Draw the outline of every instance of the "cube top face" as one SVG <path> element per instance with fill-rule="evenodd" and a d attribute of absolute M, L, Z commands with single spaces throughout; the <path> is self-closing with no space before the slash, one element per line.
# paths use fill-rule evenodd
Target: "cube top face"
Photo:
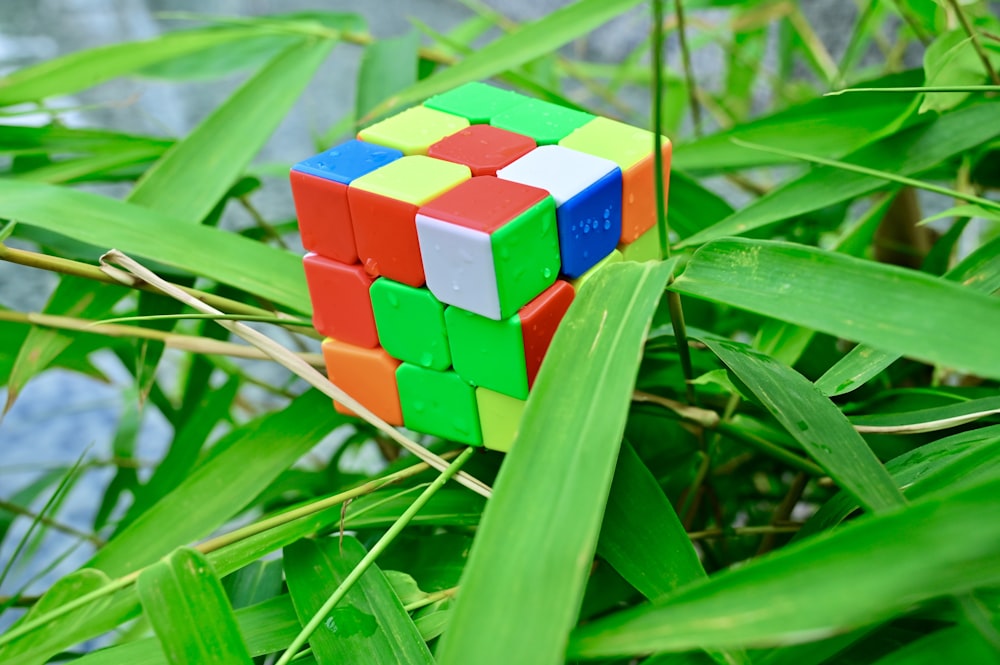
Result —
<path fill-rule="evenodd" d="M 559 145 L 614 161 L 624 172 L 654 153 L 654 136 L 652 132 L 603 117 L 597 117 L 575 130 L 566 137 L 559 141 Z M 663 142 L 669 144 L 669 140 L 664 137 Z"/>
<path fill-rule="evenodd" d="M 553 197 L 557 205 L 562 205 L 603 177 L 615 171 L 618 167 L 613 161 L 580 152 L 562 146 L 548 145 L 539 147 L 497 172 L 499 178 L 541 188 L 549 192 Z"/>
<path fill-rule="evenodd" d="M 372 125 L 358 132 L 358 139 L 396 149 L 407 155 L 426 155 L 429 147 L 443 138 L 469 126 L 469 121 L 464 118 L 422 106 L 411 108 Z"/>
<path fill-rule="evenodd" d="M 523 102 L 494 116 L 489 123 L 494 126 L 533 138 L 539 146 L 555 144 L 567 136 L 574 130 L 584 125 L 595 117 L 591 114 L 535 99 L 527 98 Z"/>
<path fill-rule="evenodd" d="M 347 185 L 356 179 L 402 157 L 404 153 L 395 149 L 357 140 L 351 140 L 300 162 L 292 167 L 292 171 L 302 173 Z"/>
<path fill-rule="evenodd" d="M 444 305 L 426 289 L 416 288 L 387 279 L 378 279 L 371 286 L 370 293 L 375 320 L 382 347 L 395 358 L 427 368 L 438 370 L 445 370 L 452 366 L 444 320 Z"/>
<path fill-rule="evenodd" d="M 425 107 L 448 113 L 465 118 L 471 123 L 478 124 L 488 123 L 497 114 L 521 103 L 528 98 L 513 92 L 505 90 L 480 82 L 470 82 L 444 93 L 431 97 L 423 103 Z"/>
<path fill-rule="evenodd" d="M 490 176 L 472 177 L 421 207 L 418 214 L 490 234 L 550 196 L 545 190 Z"/>
<path fill-rule="evenodd" d="M 422 205 L 471 177 L 471 172 L 466 166 L 418 155 L 402 157 L 353 181 L 349 187 L 418 206 Z"/>
<path fill-rule="evenodd" d="M 535 141 L 529 137 L 484 124 L 477 124 L 455 133 L 430 146 L 427 154 L 432 157 L 466 165 L 471 169 L 473 176 L 496 175 L 497 170 L 506 166 L 536 147 Z"/>

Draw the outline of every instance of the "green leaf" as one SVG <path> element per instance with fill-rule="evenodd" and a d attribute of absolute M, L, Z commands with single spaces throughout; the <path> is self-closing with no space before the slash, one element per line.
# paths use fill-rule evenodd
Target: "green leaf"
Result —
<path fill-rule="evenodd" d="M 689 143 L 681 143 L 675 146 L 671 167 L 684 170 L 714 172 L 725 169 L 740 169 L 787 163 L 787 159 L 734 145 L 732 139 L 784 147 L 827 157 L 841 157 L 898 129 L 913 105 L 911 98 L 898 95 L 866 94 L 857 98 L 819 97 L 766 117 L 757 119 Z M 920 70 L 909 71 L 868 82 L 880 85 L 893 86 L 920 83 Z"/>
<path fill-rule="evenodd" d="M 184 139 L 175 144 L 145 173 L 129 196 L 130 203 L 164 211 L 168 210 L 173 218 L 194 224 L 200 223 L 213 209 L 257 154 L 305 88 L 334 45 L 332 40 L 308 39 L 287 48 L 244 84 Z"/>
<path fill-rule="evenodd" d="M 270 560 L 257 560 L 227 576 L 221 580 L 227 596 L 235 610 L 255 605 L 276 597 L 282 591 L 283 583 L 282 561 L 275 559 Z"/>
<path fill-rule="evenodd" d="M 903 412 L 886 412 L 878 414 L 854 416 L 850 418 L 852 424 L 861 431 L 907 434 L 930 432 L 962 425 L 1000 412 L 1000 397 L 989 397 L 959 402 L 948 405 Z"/>
<path fill-rule="evenodd" d="M 830 397 L 850 392 L 866 382 L 900 358 L 902 354 L 877 349 L 865 344 L 859 344 L 825 372 L 816 382 L 817 388 Z M 1000 239 L 995 239 L 980 247 L 943 275 L 945 279 L 960 283 L 971 290 L 989 294 L 1000 288 Z M 895 348 L 893 345 L 884 348 Z"/>
<path fill-rule="evenodd" d="M 577 617 L 619 449 L 645 335 L 674 262 L 661 263 L 619 263 L 603 269 L 583 285 L 556 334 L 527 405 L 518 436 L 499 473 L 470 554 L 449 628 L 442 637 L 437 656 L 441 665 L 506 663 L 560 663 L 568 634 Z"/>
<path fill-rule="evenodd" d="M 420 45 L 420 34 L 412 29 L 397 37 L 379 39 L 367 45 L 362 56 L 356 85 L 355 118 L 363 118 L 381 102 L 404 89 L 415 84 L 417 80 L 418 49 Z"/>
<path fill-rule="evenodd" d="M 613 18 L 640 4 L 641 0 L 618 0 L 614 3 L 603 0 L 581 0 L 556 10 L 536 21 L 523 25 L 514 32 L 503 36 L 476 51 L 455 65 L 439 71 L 387 100 L 373 111 L 371 115 L 378 115 L 394 108 L 418 102 L 431 95 L 443 92 L 466 82 L 486 79 L 553 52 L 570 41 L 586 35 Z"/>
<path fill-rule="evenodd" d="M 0 648 L 0 661 L 26 665 L 43 662 L 60 651 L 61 647 L 50 642 L 51 637 L 71 632 L 87 619 L 100 615 L 105 608 L 106 599 L 101 600 L 78 613 L 68 615 L 57 619 L 41 629 L 7 645 Z M 40 617 L 68 602 L 105 586 L 110 580 L 108 576 L 99 571 L 84 569 L 70 574 L 55 582 L 21 619 L 15 623 L 14 627 Z"/>
<path fill-rule="evenodd" d="M 904 498 L 881 463 L 839 409 L 804 377 L 789 367 L 742 344 L 706 338 L 705 343 L 754 394 L 768 410 L 821 466 L 844 488 L 853 494 L 858 501 L 870 511 L 879 512 L 901 504 Z"/>
<path fill-rule="evenodd" d="M 891 348 L 905 355 L 993 378 L 1000 378 L 1000 347 L 992 342 L 993 331 L 1000 330 L 1000 302 L 950 281 L 919 272 L 789 243 L 736 239 L 715 241 L 698 250 L 672 288 L 681 293 L 726 304 L 881 348 Z"/>
<path fill-rule="evenodd" d="M 68 348 L 79 336 L 55 329 L 32 326 L 24 342 L 20 346 L 7 383 L 8 392 L 4 413 L 10 408 L 27 382 L 50 365 L 58 355 Z M 92 289 L 90 281 L 67 275 L 62 277 L 44 309 L 44 313 L 87 319 L 98 318 L 107 314 L 116 302 L 127 294 L 122 288 L 106 287 Z"/>
<path fill-rule="evenodd" d="M 182 548 L 171 553 L 168 557 L 144 570 L 139 576 L 136 585 L 145 614 L 158 638 L 168 662 L 174 665 L 186 665 L 190 663 L 251 665 L 252 661 L 221 583 L 202 554 L 190 548 Z"/>
<path fill-rule="evenodd" d="M 569 649 L 570 658 L 632 655 L 660 651 L 683 651 L 701 647 L 775 646 L 820 638 L 887 619 L 929 599 L 1000 583 L 1000 502 L 995 501 L 1000 489 L 1000 478 L 951 493 L 946 502 L 932 497 L 885 513 L 861 518 L 833 532 L 824 533 L 688 587 L 658 605 L 648 605 L 620 612 L 582 627 L 573 634 Z"/>
<path fill-rule="evenodd" d="M 359 662 L 378 664 L 416 663 L 431 664 L 434 660 L 423 639 L 381 570 L 373 565 L 362 576 L 308 640 L 313 653 L 320 665 Z M 308 622 L 366 554 L 365 548 L 352 536 L 325 538 L 319 541 L 303 539 L 285 548 L 284 555 L 286 578 L 297 614 L 303 624 Z"/>
<path fill-rule="evenodd" d="M 117 44 L 72 53 L 15 72 L 0 80 L 0 106 L 39 101 L 45 97 L 70 94 L 128 74 L 134 73 L 145 67 L 174 58 L 191 54 L 214 46 L 256 35 L 254 31 L 243 28 L 211 29 L 173 32 L 150 40 Z"/>
<path fill-rule="evenodd" d="M 875 661 L 875 665 L 939 665 L 943 662 L 970 663 L 989 663 L 997 661 L 997 649 L 984 639 L 980 633 L 970 626 L 962 625 L 939 630 L 930 635 L 911 642 Z"/>
<path fill-rule="evenodd" d="M 236 514 L 283 471 L 309 450 L 327 433 L 347 419 L 330 409 L 329 399 L 317 391 L 309 391 L 281 410 L 256 419 L 233 431 L 217 444 L 226 449 L 195 470 L 173 491 L 137 519 L 96 554 L 89 565 L 114 576 L 123 575 L 144 567 L 177 547 L 206 536 Z M 223 574 L 231 571 L 219 567 Z"/>
<path fill-rule="evenodd" d="M 138 257 L 144 257 L 225 283 L 299 312 L 309 312 L 311 308 L 299 256 L 214 228 L 191 225 L 166 214 L 90 193 L 42 184 L 0 179 L 0 218 L 14 219 L 23 224 L 43 228 L 82 242 L 108 249 L 115 248 Z"/>
<path fill-rule="evenodd" d="M 670 176 L 669 192 L 668 223 L 670 230 L 681 238 L 689 237 L 711 226 L 732 214 L 733 208 L 723 199 L 713 192 L 707 189 L 672 165 Z"/>
<path fill-rule="evenodd" d="M 925 86 L 955 86 L 981 84 L 985 82 L 986 72 L 971 39 L 963 29 L 959 28 L 937 36 L 924 53 Z M 944 112 L 954 108 L 968 98 L 969 93 L 938 92 L 926 94 L 919 110 L 923 113 L 930 111 Z"/>
<path fill-rule="evenodd" d="M 906 129 L 865 147 L 843 158 L 845 162 L 905 176 L 914 175 L 933 167 L 955 155 L 977 147 L 1000 135 L 1000 125 L 991 121 L 997 112 L 994 104 L 979 103 L 942 116 L 930 122 Z M 779 187 L 718 223 L 682 241 L 681 246 L 700 244 L 725 236 L 740 234 L 873 192 L 885 186 L 885 181 L 879 178 L 826 166 L 814 167 L 804 175 Z"/>

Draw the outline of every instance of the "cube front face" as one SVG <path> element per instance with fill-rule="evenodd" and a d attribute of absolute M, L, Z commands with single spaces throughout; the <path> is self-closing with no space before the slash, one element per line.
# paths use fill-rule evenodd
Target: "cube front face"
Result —
<path fill-rule="evenodd" d="M 327 337 L 323 349 L 331 380 L 385 421 L 444 438 L 509 451 L 523 407 L 557 328 L 576 294 L 572 283 L 581 286 L 605 264 L 626 257 L 637 261 L 659 257 L 659 240 L 656 234 L 652 133 L 480 83 L 469 83 L 366 128 L 354 139 L 295 165 L 290 176 L 304 244 L 310 252 L 303 261 L 314 307 L 314 326 Z M 669 169 L 670 143 L 664 139 L 663 154 Z"/>

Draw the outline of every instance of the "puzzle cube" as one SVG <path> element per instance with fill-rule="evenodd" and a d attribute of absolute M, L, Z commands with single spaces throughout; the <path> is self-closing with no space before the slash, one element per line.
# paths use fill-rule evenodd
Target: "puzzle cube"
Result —
<path fill-rule="evenodd" d="M 376 280 L 371 286 L 370 293 L 373 312 L 379 339 L 384 349 L 395 358 L 423 367 L 438 370 L 445 370 L 452 366 L 444 319 L 444 306 L 428 289 L 416 288 L 384 278 Z"/>
<path fill-rule="evenodd" d="M 428 288 L 442 302 L 497 320 L 510 316 L 554 282 L 559 271 L 560 260 L 554 201 L 547 192 L 538 188 L 483 175 L 464 182 L 420 208 L 416 217 L 417 233 L 425 267 Z"/>
<path fill-rule="evenodd" d="M 321 345 L 329 379 L 356 400 L 389 424 L 399 426 L 404 424 L 396 378 L 396 372 L 401 363 L 380 348 L 363 348 L 327 337 Z M 347 415 L 356 414 L 335 400 L 334 405 L 336 410 Z"/>
<path fill-rule="evenodd" d="M 534 99 L 526 98 L 522 102 L 494 115 L 489 122 L 493 126 L 530 137 L 540 146 L 558 143 L 575 130 L 595 118 L 592 114 L 567 108 L 559 105 Z"/>
<path fill-rule="evenodd" d="M 419 207 L 471 177 L 469 167 L 424 156 L 404 156 L 353 181 L 348 189 L 348 198 L 359 258 L 371 276 L 383 276 L 413 286 L 421 286 L 425 280 L 415 222 L 416 214 Z"/>
<path fill-rule="evenodd" d="M 386 422 L 440 437 L 502 451 L 510 451 L 525 404 L 554 333 L 580 287 L 612 261 L 659 259 L 651 132 L 480 83 L 468 83 L 360 130 L 357 138 L 296 164 L 290 176 L 306 254 L 304 265 L 314 309 L 314 325 L 325 337 L 323 353 L 331 380 Z M 664 139 L 665 170 L 669 170 L 670 142 Z M 343 404 L 334 403 L 339 412 L 351 413 Z"/>
<path fill-rule="evenodd" d="M 298 163 L 292 168 L 290 179 L 303 246 L 308 250 L 348 264 L 358 261 L 346 190 L 352 181 L 402 156 L 399 150 L 353 140 Z"/>
<path fill-rule="evenodd" d="M 482 445 L 482 435 L 474 387 L 469 384 L 452 371 L 440 372 L 403 362 L 395 372 L 405 426 L 411 429 L 472 445 Z"/>
<path fill-rule="evenodd" d="M 574 289 L 565 281 L 558 281 L 511 317 L 497 321 L 457 307 L 451 307 L 446 310 L 445 317 L 454 368 L 460 377 L 471 384 L 519 399 L 526 399 L 555 331 L 574 297 Z"/>
<path fill-rule="evenodd" d="M 622 178 L 620 168 L 612 161 L 559 146 L 548 145 L 540 147 L 497 172 L 499 178 L 539 187 L 551 193 L 557 205 L 556 213 L 563 275 L 573 279 L 580 276 L 616 248 L 621 234 Z"/>
<path fill-rule="evenodd" d="M 495 115 L 530 99 L 522 95 L 479 82 L 469 82 L 444 93 L 431 97 L 424 102 L 423 106 L 465 118 L 469 122 L 475 124 L 488 124 Z"/>
<path fill-rule="evenodd" d="M 496 175 L 497 170 L 506 166 L 515 160 L 534 149 L 536 145 L 533 139 L 488 125 L 473 125 L 441 140 L 428 148 L 428 156 L 465 165 L 470 168 L 473 176 Z"/>
<path fill-rule="evenodd" d="M 369 292 L 373 279 L 360 264 L 347 264 L 331 260 L 311 252 L 304 257 L 305 273 L 313 307 L 313 326 L 323 335 L 362 347 L 372 348 L 378 346 L 378 337 Z"/>
<path fill-rule="evenodd" d="M 578 128 L 559 141 L 559 145 L 614 161 L 622 170 L 623 194 L 621 242 L 626 244 L 634 241 L 641 235 L 656 225 L 656 207 L 654 155 L 654 133 L 606 118 L 599 117 Z M 672 152 L 670 140 L 663 137 L 661 149 L 664 175 L 664 190 L 668 193 L 670 163 Z"/>

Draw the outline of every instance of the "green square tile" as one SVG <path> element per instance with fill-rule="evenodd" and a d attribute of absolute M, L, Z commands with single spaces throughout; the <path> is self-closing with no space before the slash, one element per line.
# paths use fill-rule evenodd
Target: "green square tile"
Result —
<path fill-rule="evenodd" d="M 554 201 L 550 195 L 495 231 L 491 236 L 491 241 L 501 317 L 510 316 L 549 286 L 554 283 L 560 269 L 559 243 Z"/>
<path fill-rule="evenodd" d="M 497 127 L 531 137 L 539 145 L 556 144 L 576 129 L 586 124 L 594 118 L 592 114 L 567 108 L 556 104 L 528 98 L 522 103 L 498 114 L 491 119 L 491 124 Z"/>
<path fill-rule="evenodd" d="M 419 155 L 402 157 L 351 182 L 350 187 L 370 192 L 416 205 L 422 205 L 471 177 L 471 171 L 466 166 Z"/>
<path fill-rule="evenodd" d="M 381 346 L 394 358 L 435 370 L 444 370 L 450 367 L 451 361 L 444 319 L 444 305 L 434 297 L 430 291 L 424 288 L 417 288 L 383 278 L 375 281 L 370 288 L 370 297 Z"/>
<path fill-rule="evenodd" d="M 437 110 L 466 118 L 471 124 L 488 124 L 493 116 L 518 104 L 529 98 L 514 92 L 505 90 L 480 82 L 470 82 L 444 93 L 432 97 L 424 102 L 424 106 Z"/>
<path fill-rule="evenodd" d="M 484 447 L 503 452 L 509 452 L 517 435 L 526 402 L 479 386 L 476 390 L 476 394 Z"/>
<path fill-rule="evenodd" d="M 408 363 L 402 363 L 396 371 L 396 378 L 405 427 L 413 430 L 472 445 L 482 445 L 482 439 L 478 409 L 474 388 L 452 371 L 441 372 L 416 366 Z"/>
<path fill-rule="evenodd" d="M 603 117 L 597 117 L 573 131 L 567 136 L 559 141 L 559 145 L 614 161 L 624 172 L 654 152 L 654 135 L 650 131 Z"/>
<path fill-rule="evenodd" d="M 425 155 L 430 146 L 444 138 L 469 126 L 468 119 L 422 106 L 416 106 L 361 130 L 357 135 L 360 140 L 399 150 L 406 155 Z"/>
<path fill-rule="evenodd" d="M 644 262 L 661 260 L 661 253 L 659 229 L 657 225 L 653 227 L 641 235 L 631 243 L 619 245 L 618 249 L 621 253 L 624 261 Z"/>
<path fill-rule="evenodd" d="M 456 372 L 466 381 L 515 398 L 526 399 L 528 394 L 528 385 L 523 336 L 519 315 L 500 320 L 493 320 L 456 307 L 448 307 L 445 313 L 445 318 L 453 364 Z"/>

